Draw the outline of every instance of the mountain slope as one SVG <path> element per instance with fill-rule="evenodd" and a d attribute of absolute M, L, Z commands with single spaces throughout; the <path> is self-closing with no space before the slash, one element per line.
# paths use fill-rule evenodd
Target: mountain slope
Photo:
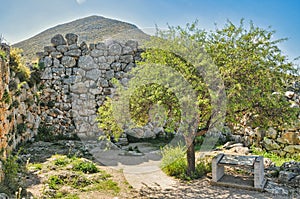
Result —
<path fill-rule="evenodd" d="M 33 59 L 37 51 L 38 52 L 43 51 L 43 47 L 51 44 L 50 41 L 53 36 L 57 34 L 62 34 L 63 36 L 68 33 L 76 33 L 79 37 L 79 45 L 83 40 L 88 44 L 93 43 L 97 43 L 106 39 L 111 38 L 117 40 L 125 40 L 132 39 L 142 41 L 149 38 L 149 36 L 143 32 L 134 25 L 116 20 L 106 18 L 99 16 L 90 16 L 85 18 L 80 19 L 53 27 L 46 30 L 28 39 L 13 45 L 15 47 L 23 49 L 25 56 L 29 59 Z"/>

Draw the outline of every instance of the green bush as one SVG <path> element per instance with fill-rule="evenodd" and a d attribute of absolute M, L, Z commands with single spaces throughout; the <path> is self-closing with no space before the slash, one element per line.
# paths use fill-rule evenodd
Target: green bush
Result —
<path fill-rule="evenodd" d="M 14 193 L 19 189 L 18 172 L 20 170 L 20 166 L 17 161 L 18 157 L 18 155 L 10 155 L 3 161 L 3 165 L 4 179 L 1 183 L 1 187 L 6 187 L 7 189 L 10 193 Z M 8 192 L 7 194 L 9 194 Z"/>
<path fill-rule="evenodd" d="M 167 146 L 161 149 L 162 158 L 160 166 L 165 173 L 170 176 L 184 180 L 189 180 L 202 177 L 202 176 L 211 171 L 211 162 L 206 159 L 200 159 L 196 165 L 196 170 L 194 174 L 190 177 L 187 175 L 187 168 L 186 151 L 186 147 L 180 144 L 176 146 Z"/>
<path fill-rule="evenodd" d="M 95 173 L 99 172 L 99 171 L 95 164 L 91 162 L 80 161 L 76 161 L 75 163 L 74 161 L 73 170 L 76 171 L 80 171 L 84 173 Z"/>
<path fill-rule="evenodd" d="M 0 58 L 5 61 L 7 61 L 7 56 L 5 51 L 1 50 L 0 51 Z"/>
<path fill-rule="evenodd" d="M 58 158 L 54 160 L 54 164 L 57 166 L 66 166 L 69 162 L 70 164 L 70 160 L 65 156 L 60 156 L 62 157 L 58 157 Z"/>
<path fill-rule="evenodd" d="M 26 124 L 24 123 L 20 123 L 22 124 L 17 124 L 17 132 L 19 135 L 25 132 L 26 132 L 27 128 Z"/>
<path fill-rule="evenodd" d="M 51 141 L 55 140 L 55 137 L 53 132 L 54 130 L 52 126 L 47 126 L 43 123 L 39 125 L 37 135 L 35 137 L 37 141 Z"/>
<path fill-rule="evenodd" d="M 5 104 L 9 104 L 11 100 L 10 94 L 9 93 L 7 89 L 5 89 L 2 97 L 1 101 L 7 103 Z"/>
<path fill-rule="evenodd" d="M 10 55 L 10 69 L 14 72 L 15 72 L 17 77 L 19 78 L 21 82 L 23 81 L 27 81 L 30 77 L 30 70 L 26 65 L 24 58 L 22 56 L 22 50 L 17 48 L 11 48 Z"/>
<path fill-rule="evenodd" d="M 48 180 L 49 188 L 51 189 L 55 189 L 55 190 L 59 189 L 59 187 L 63 184 L 63 180 L 61 179 L 60 178 L 60 177 L 56 175 L 51 175 L 53 176 L 50 176 Z"/>
<path fill-rule="evenodd" d="M 167 175 L 174 176 L 180 178 L 180 176 L 186 173 L 187 164 L 185 156 L 186 151 L 186 147 L 180 144 L 174 147 L 168 145 L 161 149 L 162 158 L 161 163 L 161 165 L 160 165 L 162 169 Z"/>

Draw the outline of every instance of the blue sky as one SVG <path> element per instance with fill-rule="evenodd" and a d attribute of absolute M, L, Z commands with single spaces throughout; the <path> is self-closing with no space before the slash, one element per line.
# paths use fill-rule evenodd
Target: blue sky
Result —
<path fill-rule="evenodd" d="M 167 23 L 171 25 L 184 25 L 197 19 L 199 20 L 199 26 L 207 30 L 214 29 L 216 23 L 219 27 L 223 26 L 227 19 L 237 24 L 241 18 L 245 18 L 245 22 L 253 21 L 255 25 L 265 28 L 270 27 L 276 31 L 275 38 L 288 38 L 289 40 L 280 45 L 281 49 L 292 59 L 300 55 L 300 1 L 296 0 L 0 0 L 0 33 L 12 44 L 30 37 L 50 27 L 76 19 L 92 15 L 99 15 L 110 18 L 116 19 L 135 24 L 140 28 L 146 30 L 157 25 L 161 28 L 165 28 Z"/>

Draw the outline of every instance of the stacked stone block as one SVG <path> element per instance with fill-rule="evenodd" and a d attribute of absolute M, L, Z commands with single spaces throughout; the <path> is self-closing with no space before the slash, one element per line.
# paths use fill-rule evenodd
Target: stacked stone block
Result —
<path fill-rule="evenodd" d="M 79 45 L 77 44 L 78 36 L 69 32 L 65 37 L 59 34 L 54 36 L 51 40 L 52 45 L 44 48 L 41 60 L 44 64 L 45 68 L 42 78 L 46 87 L 43 94 L 43 100 L 46 106 L 43 109 L 43 120 L 50 125 L 54 126 L 57 133 L 71 134 L 75 133 L 82 138 L 98 136 L 100 132 L 96 122 L 97 109 L 102 105 L 106 97 L 112 95 L 114 91 L 114 87 L 111 80 L 115 78 L 124 83 L 128 82 L 128 77 L 127 73 L 131 68 L 135 67 L 135 62 L 139 57 L 138 43 L 135 41 L 128 41 L 124 44 L 114 41 L 108 41 L 87 45 L 84 41 Z"/>

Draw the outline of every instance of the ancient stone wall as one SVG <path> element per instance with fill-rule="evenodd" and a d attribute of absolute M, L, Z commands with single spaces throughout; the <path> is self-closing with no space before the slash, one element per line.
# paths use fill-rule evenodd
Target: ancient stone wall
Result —
<path fill-rule="evenodd" d="M 42 79 L 45 86 L 42 96 L 43 106 L 41 106 L 42 114 L 42 120 L 55 128 L 55 132 L 64 134 L 68 136 L 75 134 L 82 138 L 99 136 L 100 131 L 95 120 L 96 118 L 97 110 L 102 104 L 107 96 L 110 96 L 115 90 L 111 81 L 113 77 L 124 83 L 128 82 L 127 72 L 133 67 L 135 67 L 135 60 L 140 59 L 137 41 L 128 41 L 124 44 L 114 41 L 110 41 L 94 44 L 87 44 L 83 42 L 79 45 L 77 43 L 77 35 L 73 34 L 67 34 L 65 38 L 61 35 L 55 35 L 51 40 L 52 45 L 44 47 L 44 52 L 39 54 L 42 56 L 41 61 L 44 63 L 45 69 Z"/>
<path fill-rule="evenodd" d="M 1 49 L 5 51 L 7 56 L 5 60 L 0 58 L 0 74 L 1 78 L 0 83 L 0 149 L 1 153 L 0 156 L 5 158 L 7 154 L 19 144 L 32 138 L 37 132 L 39 125 L 40 119 L 39 115 L 38 96 L 38 90 L 36 85 L 29 86 L 28 82 L 21 82 L 17 74 L 10 70 L 9 61 L 9 55 L 10 47 L 5 44 L 1 44 Z"/>

